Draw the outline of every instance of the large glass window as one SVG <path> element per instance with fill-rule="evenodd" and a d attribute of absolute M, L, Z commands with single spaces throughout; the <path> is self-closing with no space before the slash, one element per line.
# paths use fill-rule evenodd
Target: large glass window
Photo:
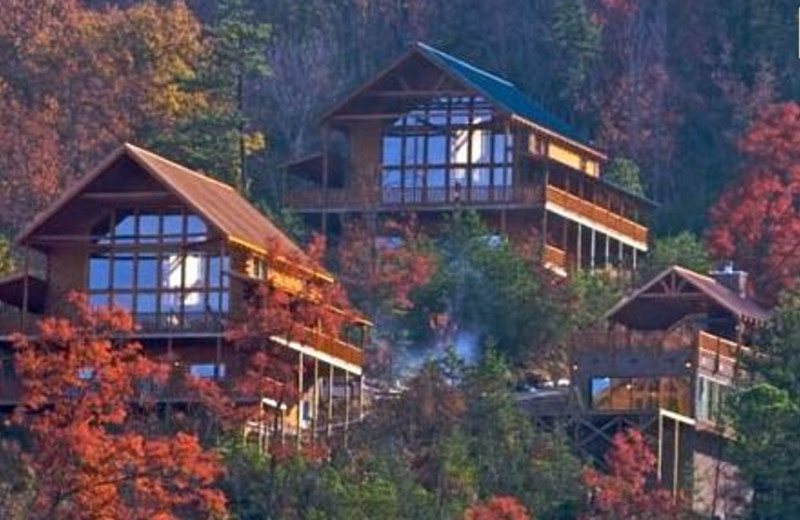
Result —
<path fill-rule="evenodd" d="M 216 247 L 205 244 L 208 230 L 204 221 L 197 216 L 180 211 L 151 211 L 144 209 L 115 210 L 94 228 L 93 237 L 96 246 L 89 256 L 87 287 L 90 304 L 94 306 L 115 305 L 131 311 L 142 327 L 159 329 L 168 328 L 186 329 L 201 328 L 219 324 L 219 316 L 227 313 L 229 304 L 228 287 L 228 259 L 221 257 Z"/>
<path fill-rule="evenodd" d="M 511 195 L 513 148 L 512 136 L 493 120 L 491 106 L 482 97 L 442 97 L 426 101 L 397 120 L 384 131 L 382 150 L 382 173 L 383 201 L 387 203 L 463 201 L 472 200 L 505 200 Z"/>
<path fill-rule="evenodd" d="M 691 413 L 690 382 L 688 378 L 672 378 L 668 377 L 638 378 L 595 377 L 590 380 L 590 400 L 592 408 L 596 410 L 622 411 L 627 410 L 652 410 L 661 408 L 687 415 Z"/>
<path fill-rule="evenodd" d="M 714 423 L 719 421 L 722 415 L 724 408 L 731 393 L 732 389 L 729 385 L 709 378 L 704 376 L 699 376 L 697 382 L 697 393 L 696 408 L 697 418 L 704 421 Z"/>

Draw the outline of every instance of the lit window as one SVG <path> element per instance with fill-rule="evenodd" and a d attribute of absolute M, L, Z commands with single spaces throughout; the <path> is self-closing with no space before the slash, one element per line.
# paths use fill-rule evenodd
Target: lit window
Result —
<path fill-rule="evenodd" d="M 199 364 L 191 364 L 189 367 L 189 372 L 192 376 L 203 379 L 212 379 L 216 377 L 225 378 L 226 368 L 225 364 L 203 363 Z"/>

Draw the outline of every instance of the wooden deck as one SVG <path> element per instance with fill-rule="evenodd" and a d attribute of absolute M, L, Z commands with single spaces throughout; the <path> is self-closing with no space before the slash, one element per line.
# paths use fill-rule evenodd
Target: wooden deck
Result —
<path fill-rule="evenodd" d="M 611 211 L 549 184 L 546 189 L 546 201 L 560 207 L 569 212 L 601 225 L 615 232 L 630 238 L 635 241 L 646 244 L 648 239 L 648 229 L 640 224 Z"/>
<path fill-rule="evenodd" d="M 461 206 L 473 208 L 541 207 L 543 201 L 543 192 L 541 187 L 532 185 L 520 186 L 478 186 L 468 187 L 372 188 L 333 188 L 326 190 L 316 187 L 288 190 L 284 200 L 286 206 L 297 212 L 306 213 L 327 212 L 354 212 L 370 210 L 389 211 L 395 210 L 410 211 L 443 210 Z"/>

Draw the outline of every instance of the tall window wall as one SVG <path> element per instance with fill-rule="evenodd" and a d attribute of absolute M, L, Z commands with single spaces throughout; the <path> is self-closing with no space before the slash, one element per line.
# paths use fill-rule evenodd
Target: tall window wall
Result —
<path fill-rule="evenodd" d="M 389 203 L 415 203 L 478 200 L 507 200 L 511 193 L 513 153 L 512 135 L 494 121 L 492 106 L 480 97 L 440 97 L 425 102 L 409 112 L 385 129 L 382 140 L 382 173 L 383 201 Z"/>
<path fill-rule="evenodd" d="M 115 210 L 92 230 L 94 245 L 88 261 L 87 291 L 90 304 L 97 306 L 115 305 L 130 310 L 143 328 L 191 330 L 217 327 L 221 317 L 227 313 L 229 304 L 228 258 L 220 255 L 218 244 L 210 245 L 206 242 L 208 230 L 204 221 L 197 216 L 178 209 L 166 211 L 142 209 Z"/>

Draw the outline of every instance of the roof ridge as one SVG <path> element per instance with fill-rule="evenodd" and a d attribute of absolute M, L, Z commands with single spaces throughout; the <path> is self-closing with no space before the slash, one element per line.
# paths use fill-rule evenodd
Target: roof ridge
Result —
<path fill-rule="evenodd" d="M 429 45 L 423 42 L 418 41 L 414 44 L 426 51 L 432 52 L 439 56 L 453 61 L 471 70 L 487 77 L 495 81 L 498 81 L 512 87 L 517 88 L 515 84 L 507 79 L 494 74 L 463 60 L 443 51 Z"/>
<path fill-rule="evenodd" d="M 127 142 L 123 146 L 128 150 L 136 154 L 148 156 L 160 161 L 164 162 L 178 169 L 183 172 L 231 191 L 236 191 L 233 187 L 223 182 L 208 175 L 198 172 L 164 157 L 153 152 Z"/>
<path fill-rule="evenodd" d="M 714 283 L 730 291 L 731 293 L 736 294 L 734 291 L 732 291 L 712 277 L 695 271 L 677 264 L 673 264 L 672 267 L 682 272 L 684 272 L 692 276 L 698 277 L 710 282 Z"/>

